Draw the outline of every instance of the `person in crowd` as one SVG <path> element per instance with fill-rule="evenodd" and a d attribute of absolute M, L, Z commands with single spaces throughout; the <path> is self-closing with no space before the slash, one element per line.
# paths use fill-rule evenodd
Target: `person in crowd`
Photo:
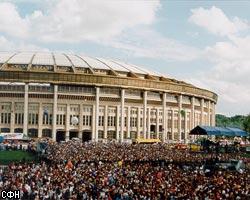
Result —
<path fill-rule="evenodd" d="M 6 168 L 0 171 L 0 190 L 20 190 L 22 195 L 22 199 L 38 199 L 47 200 L 51 199 L 92 200 L 97 199 L 104 200 L 139 200 L 143 199 L 148 200 L 183 199 L 208 199 L 250 199 L 250 175 L 248 167 L 243 171 L 224 171 L 218 170 L 208 176 L 200 168 L 206 161 L 214 156 L 212 153 L 191 153 L 187 150 L 181 150 L 175 149 L 169 144 L 135 144 L 105 143 L 82 143 L 78 141 L 70 141 L 62 143 L 57 143 L 52 141 L 48 141 L 47 151 L 47 159 L 37 163 L 12 163 Z M 222 161 L 232 159 L 241 159 L 248 164 L 250 160 L 241 157 L 239 153 L 231 154 L 218 154 L 218 159 Z"/>

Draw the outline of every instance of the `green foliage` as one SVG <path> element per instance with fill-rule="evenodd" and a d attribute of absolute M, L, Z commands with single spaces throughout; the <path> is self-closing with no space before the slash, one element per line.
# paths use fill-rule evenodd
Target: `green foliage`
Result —
<path fill-rule="evenodd" d="M 250 113 L 246 118 L 245 116 L 245 120 L 243 122 L 243 126 L 244 130 L 248 132 L 249 134 L 250 132 Z"/>
<path fill-rule="evenodd" d="M 227 117 L 223 115 L 219 114 L 217 114 L 216 117 L 216 126 L 223 127 L 234 127 L 242 129 L 244 129 L 244 125 L 243 124 L 245 120 L 248 117 L 240 115 L 236 115 L 232 117 Z"/>
<path fill-rule="evenodd" d="M 181 110 L 180 113 L 183 118 L 185 115 L 185 110 Z"/>

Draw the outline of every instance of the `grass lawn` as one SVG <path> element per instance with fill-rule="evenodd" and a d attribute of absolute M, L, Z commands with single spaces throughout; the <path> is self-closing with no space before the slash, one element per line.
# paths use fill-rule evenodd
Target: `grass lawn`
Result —
<path fill-rule="evenodd" d="M 244 157 L 250 158 L 250 153 L 246 153 L 245 155 L 244 153 Z"/>
<path fill-rule="evenodd" d="M 33 154 L 23 151 L 17 150 L 15 151 L 0 151 L 0 165 L 4 165 L 8 164 L 12 162 L 18 162 L 23 160 L 24 158 L 26 162 L 30 162 L 35 160 L 36 158 Z"/>

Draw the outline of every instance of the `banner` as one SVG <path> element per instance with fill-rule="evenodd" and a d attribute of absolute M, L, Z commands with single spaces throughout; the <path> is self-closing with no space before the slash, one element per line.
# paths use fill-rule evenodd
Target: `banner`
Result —
<path fill-rule="evenodd" d="M 0 137 L 1 135 L 4 139 L 9 140 L 16 140 L 14 139 L 18 140 L 23 139 L 23 133 L 0 133 Z"/>

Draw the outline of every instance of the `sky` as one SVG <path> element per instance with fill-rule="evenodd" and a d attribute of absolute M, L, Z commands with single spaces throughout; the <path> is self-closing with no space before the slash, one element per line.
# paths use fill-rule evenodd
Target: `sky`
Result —
<path fill-rule="evenodd" d="M 0 0 L 0 51 L 50 51 L 85 54 L 91 56 L 116 59 L 141 66 L 164 74 L 168 77 L 179 79 L 203 88 L 208 89 L 218 94 L 217 113 L 224 114 L 228 116 L 239 114 L 245 115 L 250 113 L 250 1 L 194 1 L 188 0 L 184 1 L 178 0 L 91 0 Z"/>

